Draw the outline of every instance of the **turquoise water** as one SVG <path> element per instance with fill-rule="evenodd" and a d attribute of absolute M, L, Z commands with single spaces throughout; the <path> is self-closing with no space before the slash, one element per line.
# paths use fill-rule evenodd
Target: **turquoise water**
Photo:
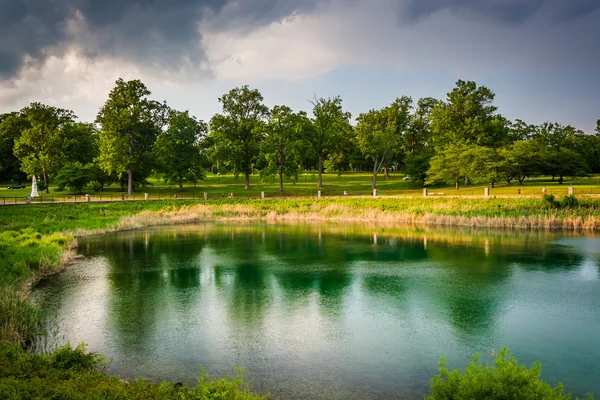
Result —
<path fill-rule="evenodd" d="M 38 284 L 33 299 L 58 317 L 61 335 L 58 342 L 87 343 L 89 350 L 101 352 L 113 359 L 108 371 L 127 377 L 136 376 L 193 383 L 200 365 L 219 377 L 232 371 L 234 363 L 248 369 L 254 391 L 270 392 L 275 399 L 349 399 L 422 398 L 427 392 L 430 377 L 436 372 L 440 356 L 446 356 L 450 367 L 464 367 L 476 351 L 486 356 L 491 349 L 509 348 L 521 362 L 529 364 L 539 359 L 543 365 L 543 378 L 554 384 L 562 381 L 573 394 L 600 393 L 600 237 L 556 233 L 454 229 L 441 230 L 355 225 L 208 224 L 119 232 L 80 240 L 79 252 L 86 257 L 61 274 Z"/>

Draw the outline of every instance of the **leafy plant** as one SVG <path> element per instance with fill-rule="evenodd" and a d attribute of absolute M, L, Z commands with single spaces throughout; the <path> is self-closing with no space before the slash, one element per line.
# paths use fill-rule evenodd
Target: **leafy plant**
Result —
<path fill-rule="evenodd" d="M 507 349 L 503 349 L 495 358 L 493 364 L 489 366 L 489 360 L 484 364 L 481 360 L 479 355 L 475 355 L 463 373 L 458 370 L 449 371 L 446 367 L 446 360 L 442 358 L 439 365 L 439 374 L 434 376 L 431 380 L 430 395 L 425 399 L 430 400 L 444 400 L 449 399 L 458 400 L 485 399 L 489 400 L 520 399 L 563 400 L 571 400 L 571 395 L 565 392 L 561 383 L 554 388 L 549 384 L 540 379 L 542 367 L 538 361 L 530 368 L 519 364 Z M 593 396 L 589 393 L 585 399 L 592 400 Z M 494 357 L 494 351 L 490 352 L 490 358 Z"/>
<path fill-rule="evenodd" d="M 577 198 L 573 195 L 569 195 L 562 198 L 561 205 L 563 208 L 567 208 L 572 209 L 579 206 L 579 202 Z"/>

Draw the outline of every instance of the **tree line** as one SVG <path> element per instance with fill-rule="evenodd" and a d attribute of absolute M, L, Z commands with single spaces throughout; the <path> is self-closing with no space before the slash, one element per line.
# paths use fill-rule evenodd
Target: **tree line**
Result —
<path fill-rule="evenodd" d="M 341 97 L 309 99 L 313 115 L 282 105 L 267 107 L 260 92 L 247 86 L 234 88 L 219 98 L 223 110 L 206 123 L 183 111 L 174 110 L 165 103 L 150 99 L 151 93 L 140 80 L 125 81 L 119 78 L 93 123 L 77 122 L 73 111 L 34 102 L 21 110 L 0 115 L 0 180 L 21 181 L 33 175 L 39 177 L 40 189 L 47 190 L 51 181 L 63 189 L 101 191 L 106 185 L 118 184 L 131 195 L 136 186 L 145 185 L 149 176 L 158 172 L 169 184 L 178 185 L 181 191 L 185 182 L 196 184 L 208 173 L 243 175 L 246 190 L 250 187 L 250 176 L 258 172 L 264 182 L 278 181 L 282 193 L 284 178 L 297 180 L 303 170 L 317 170 L 318 188 L 322 187 L 322 172 L 367 171 L 372 172 L 372 188 L 376 188 L 379 174 L 387 175 L 390 170 L 402 171 L 412 179 L 428 184 L 442 183 L 455 185 L 477 183 L 495 184 L 499 182 L 522 184 L 525 178 L 544 175 L 562 182 L 565 177 L 578 177 L 600 172 L 600 119 L 595 134 L 587 134 L 571 126 L 554 122 L 532 125 L 520 120 L 511 121 L 499 114 L 494 102 L 494 92 L 471 81 L 459 80 L 444 100 L 427 97 L 415 101 L 409 96 L 398 97 L 388 106 L 359 114 L 353 122 L 350 112 L 345 111 Z"/>

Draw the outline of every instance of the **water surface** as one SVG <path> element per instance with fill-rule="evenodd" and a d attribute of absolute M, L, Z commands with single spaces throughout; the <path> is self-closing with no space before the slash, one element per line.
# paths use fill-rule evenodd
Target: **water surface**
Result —
<path fill-rule="evenodd" d="M 598 237 L 539 232 L 450 229 L 443 230 L 356 225 L 209 224 L 120 232 L 80 240 L 80 251 L 86 257 L 65 272 L 39 284 L 33 298 L 60 320 L 60 342 L 87 343 L 89 350 L 101 352 L 114 359 L 109 371 L 126 377 L 137 376 L 193 383 L 201 365 L 216 376 L 231 372 L 234 364 L 248 368 L 254 391 L 271 392 L 275 399 L 344 399 L 423 398 L 441 355 L 447 357 L 450 367 L 464 367 L 474 353 L 509 347 L 521 362 L 529 364 L 539 359 L 543 365 L 543 378 L 554 384 L 562 381 L 569 391 L 581 395 L 588 391 L 600 392 L 600 241 Z"/>

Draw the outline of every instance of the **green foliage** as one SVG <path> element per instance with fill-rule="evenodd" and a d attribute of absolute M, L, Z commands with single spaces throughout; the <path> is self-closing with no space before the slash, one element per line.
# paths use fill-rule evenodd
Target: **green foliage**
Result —
<path fill-rule="evenodd" d="M 571 400 L 571 395 L 564 392 L 564 388 L 560 384 L 555 388 L 540 379 L 542 365 L 538 361 L 530 368 L 519 364 L 515 358 L 511 356 L 507 349 L 503 349 L 495 358 L 491 367 L 488 360 L 485 364 L 481 361 L 479 355 L 475 356 L 464 372 L 457 370 L 449 371 L 446 367 L 446 360 L 442 358 L 439 368 L 439 374 L 434 376 L 431 380 L 430 395 L 425 399 L 430 400 L 444 400 L 448 399 L 461 400 L 483 399 L 490 400 L 527 399 L 554 400 Z M 589 395 L 585 399 L 592 400 L 593 396 Z M 490 353 L 491 358 L 494 353 Z"/>
<path fill-rule="evenodd" d="M 567 195 L 569 196 L 564 196 L 561 201 L 561 206 L 564 208 L 568 208 L 572 209 L 579 206 L 579 202 L 577 198 L 573 195 Z"/>
<path fill-rule="evenodd" d="M 119 78 L 109 94 L 109 98 L 99 111 L 96 120 L 101 126 L 99 137 L 100 154 L 98 160 L 101 167 L 109 174 L 115 173 L 119 174 L 124 173 L 128 175 L 128 194 L 133 193 L 133 176 L 135 172 L 142 179 L 148 176 L 154 166 L 154 160 L 152 149 L 155 141 L 165 123 L 166 105 L 147 99 L 151 93 L 140 80 L 125 81 Z"/>
<path fill-rule="evenodd" d="M 207 125 L 202 121 L 198 121 L 187 112 L 172 111 L 169 117 L 168 124 L 168 128 L 160 134 L 154 146 L 154 152 L 159 163 L 159 170 L 164 174 L 166 182 L 179 185 L 180 190 L 183 191 L 183 183 L 186 182 L 196 183 L 204 178 L 205 175 L 202 166 L 201 140 L 207 134 Z"/>
<path fill-rule="evenodd" d="M 72 347 L 68 345 L 48 354 L 37 354 L 25 352 L 17 347 L 4 346 L 0 348 L 0 398 L 8 400 L 43 399 L 88 400 L 102 399 L 139 400 L 154 399 L 158 400 L 181 399 L 206 399 L 241 400 L 264 399 L 268 396 L 259 396 L 249 392 L 243 380 L 244 371 L 237 369 L 235 376 L 218 379 L 211 377 L 203 371 L 195 387 L 165 382 L 158 384 L 145 381 L 141 379 L 131 382 L 108 376 L 102 372 L 103 363 L 101 355 L 86 352 L 84 346 Z"/>
<path fill-rule="evenodd" d="M 561 206 L 561 202 L 556 199 L 554 195 L 550 194 L 544 194 L 542 198 L 543 207 L 549 209 L 559 209 Z"/>
<path fill-rule="evenodd" d="M 237 176 L 241 171 L 245 178 L 245 189 L 249 190 L 249 177 L 252 172 L 253 165 L 259 157 L 260 147 L 264 137 L 264 124 L 269 112 L 268 108 L 263 103 L 263 97 L 257 89 L 250 89 L 247 85 L 233 89 L 218 99 L 222 104 L 222 114 L 215 114 L 211 120 L 210 125 L 212 140 L 216 147 L 216 158 L 228 161 L 231 165 L 234 172 Z"/>
<path fill-rule="evenodd" d="M 14 153 L 20 162 L 22 171 L 30 176 L 35 175 L 42 176 L 43 180 L 47 187 L 49 176 L 59 170 L 62 165 L 70 158 L 65 145 L 69 142 L 65 136 L 65 125 L 72 123 L 75 117 L 72 111 L 62 109 L 33 102 L 30 106 L 26 107 L 19 112 L 21 130 L 19 136 L 14 139 Z"/>
<path fill-rule="evenodd" d="M 349 121 L 351 117 L 351 113 L 343 111 L 342 100 L 339 96 L 332 98 L 316 98 L 310 102 L 313 106 L 313 118 L 311 126 L 306 131 L 306 139 L 312 151 L 315 155 L 317 159 L 318 181 L 318 187 L 322 188 L 322 183 L 323 163 L 327 155 L 335 150 L 340 141 L 340 138 L 352 130 Z"/>
<path fill-rule="evenodd" d="M 358 145 L 362 153 L 373 161 L 373 176 L 372 189 L 376 189 L 376 181 L 379 170 L 383 167 L 384 163 L 396 153 L 400 151 L 401 138 L 404 132 L 408 129 L 410 122 L 410 111 L 412 107 L 412 98 L 405 96 L 398 99 L 391 105 L 380 110 L 372 110 L 367 113 L 360 114 L 357 119 L 356 133 Z"/>
<path fill-rule="evenodd" d="M 265 163 L 265 168 L 260 171 L 264 181 L 268 181 L 268 177 L 276 173 L 279 177 L 279 190 L 283 193 L 283 176 L 297 178 L 300 171 L 301 155 L 303 148 L 301 139 L 306 125 L 306 114 L 302 112 L 294 113 L 288 106 L 276 106 L 271 110 L 269 122 L 266 127 L 266 134 L 261 148 Z"/>

